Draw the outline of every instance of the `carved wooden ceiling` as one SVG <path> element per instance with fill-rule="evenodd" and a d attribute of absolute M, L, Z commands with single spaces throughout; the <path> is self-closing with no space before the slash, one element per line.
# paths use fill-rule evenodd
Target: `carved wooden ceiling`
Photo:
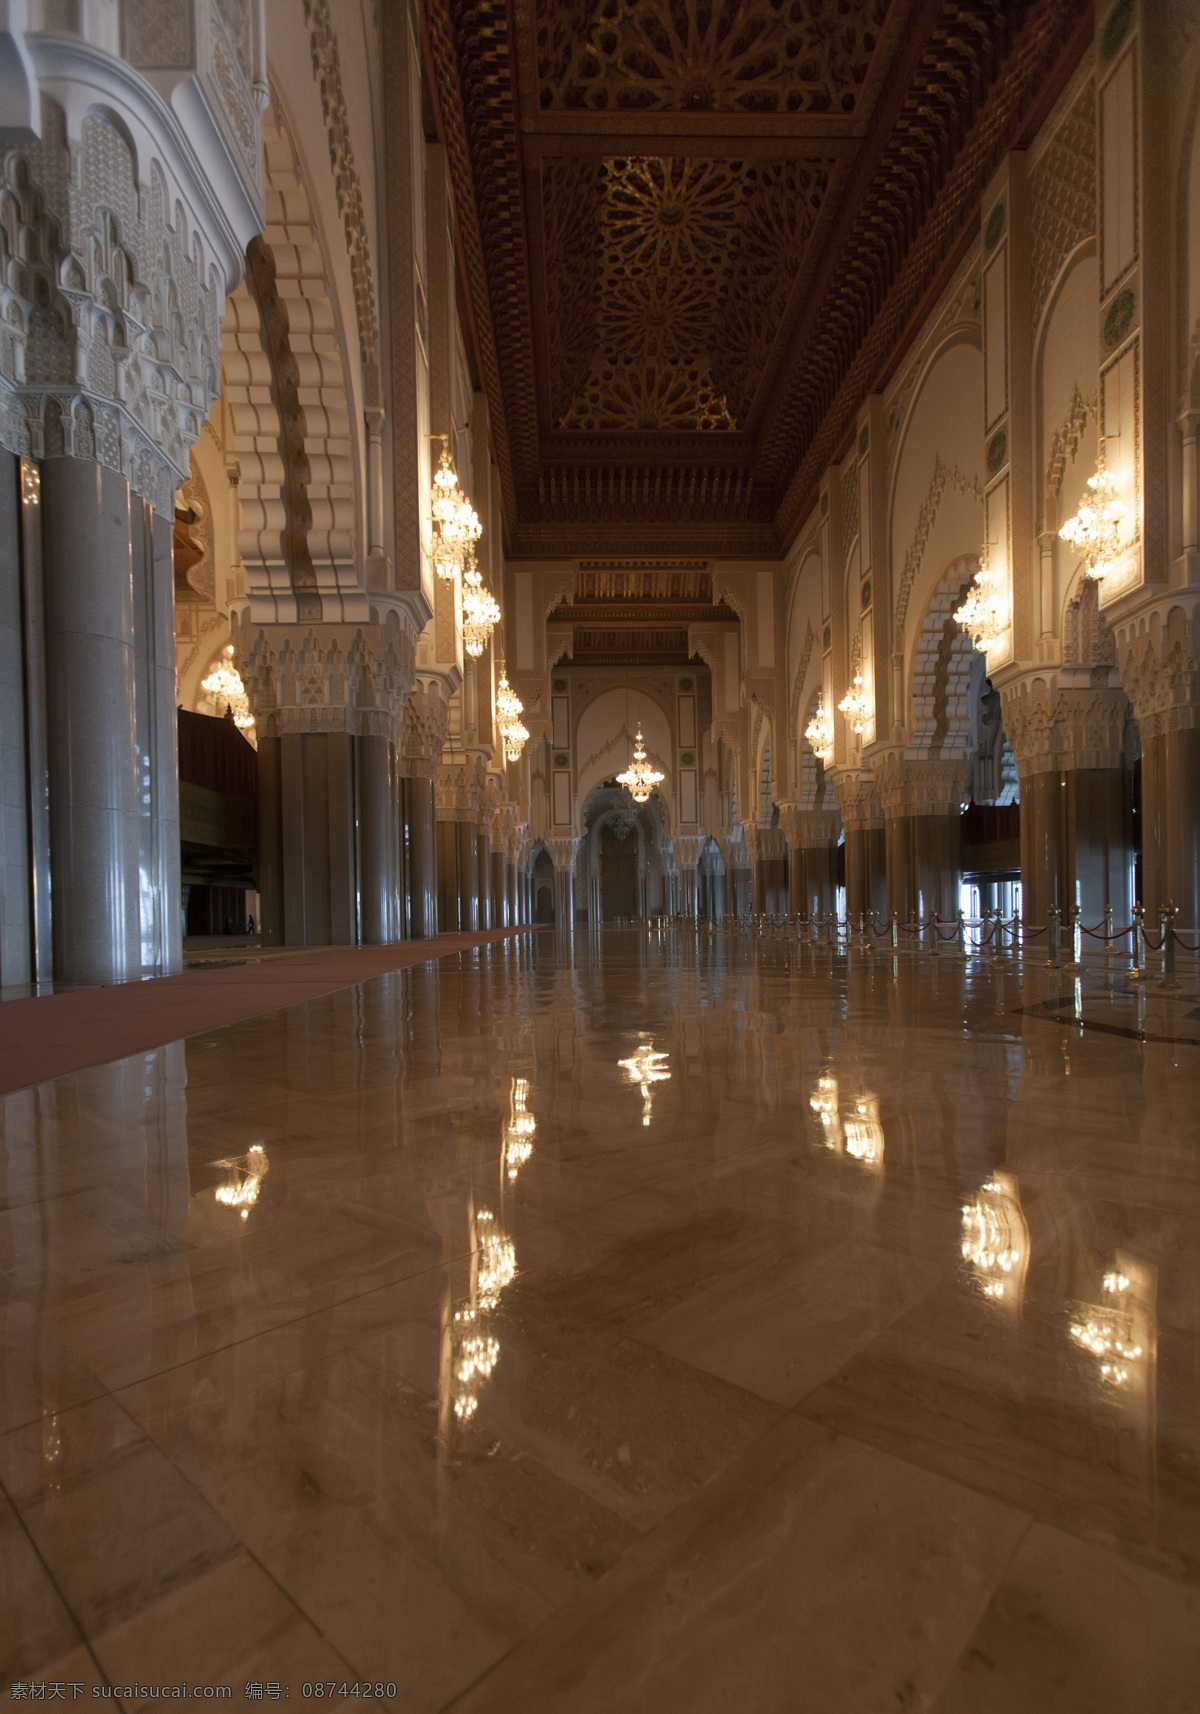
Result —
<path fill-rule="evenodd" d="M 738 556 L 781 552 L 802 519 L 824 466 L 840 452 L 865 393 L 878 386 L 969 240 L 983 188 L 1007 149 L 1025 142 L 1071 72 L 1090 34 L 1089 7 L 1078 0 L 511 0 L 424 0 L 425 37 L 441 135 L 447 144 L 479 367 L 489 396 L 510 552 L 523 556 L 601 554 Z"/>

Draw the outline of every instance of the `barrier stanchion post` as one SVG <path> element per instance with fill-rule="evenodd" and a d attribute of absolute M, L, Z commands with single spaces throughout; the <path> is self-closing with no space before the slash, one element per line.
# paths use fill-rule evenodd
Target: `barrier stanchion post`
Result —
<path fill-rule="evenodd" d="M 1138 983 L 1144 982 L 1146 978 L 1145 963 L 1144 909 L 1140 902 L 1134 904 L 1132 912 L 1132 930 L 1131 963 L 1125 975 L 1132 981 Z"/>
<path fill-rule="evenodd" d="M 1071 955 L 1069 960 L 1063 967 L 1074 972 L 1082 970 L 1082 942 L 1081 907 L 1074 903 L 1070 908 L 1070 940 Z"/>
<path fill-rule="evenodd" d="M 1056 970 L 1060 968 L 1060 911 L 1056 905 L 1049 908 L 1048 940 L 1049 950 L 1045 968 Z"/>
<path fill-rule="evenodd" d="M 1111 951 L 1113 940 L 1113 909 L 1111 904 L 1105 904 L 1103 916 L 1104 930 L 1104 955 L 1105 969 L 1109 969 Z"/>
<path fill-rule="evenodd" d="M 963 912 L 960 908 L 957 914 L 957 940 L 958 946 L 957 961 L 965 963 L 967 959 L 966 934 L 966 926 Z"/>
<path fill-rule="evenodd" d="M 1160 917 L 1163 940 L 1163 971 L 1157 986 L 1163 991 L 1178 991 L 1182 987 L 1176 976 L 1176 943 L 1174 922 L 1178 909 L 1171 901 L 1160 911 Z"/>
<path fill-rule="evenodd" d="M 890 931 L 891 947 L 894 954 L 898 951 L 898 919 L 894 910 L 891 916 Z"/>
<path fill-rule="evenodd" d="M 939 934 L 939 915 L 935 909 L 930 923 L 931 935 L 930 955 L 936 957 L 940 955 Z"/>
<path fill-rule="evenodd" d="M 992 956 L 990 962 L 993 966 L 1004 967 L 1007 962 L 1005 952 L 1004 923 L 1001 909 L 998 904 L 995 909 L 994 924 L 994 939 Z"/>

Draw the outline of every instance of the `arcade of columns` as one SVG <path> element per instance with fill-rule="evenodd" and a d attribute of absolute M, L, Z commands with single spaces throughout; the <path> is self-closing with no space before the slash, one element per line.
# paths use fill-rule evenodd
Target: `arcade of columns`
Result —
<path fill-rule="evenodd" d="M 550 616 L 579 568 L 508 560 L 487 403 L 473 382 L 456 286 L 459 261 L 446 153 L 422 122 L 422 62 L 408 9 L 382 7 L 377 42 L 339 37 L 328 4 L 123 7 L 121 30 L 87 8 L 80 30 L 10 26 L 0 197 L 0 695 L 0 981 L 112 981 L 181 967 L 175 705 L 207 709 L 199 680 L 229 643 L 256 721 L 263 933 L 276 944 L 373 943 L 527 920 L 534 863 L 549 858 L 557 922 L 604 911 L 589 813 L 628 755 L 627 722 L 613 712 L 610 748 L 586 735 L 612 685 L 591 683 Z M 961 806 L 1012 801 L 999 756 L 1016 764 L 1025 919 L 1042 924 L 1052 905 L 1127 912 L 1137 812 L 1146 912 L 1174 903 L 1182 927 L 1200 924 L 1200 744 L 1196 725 L 1200 566 L 1200 161 L 1195 30 L 1154 4 L 1098 8 L 1094 44 L 1035 138 L 996 172 L 955 278 L 861 413 L 784 561 L 713 564 L 712 596 L 737 616 L 690 627 L 690 667 L 630 680 L 655 722 L 650 755 L 665 776 L 656 816 L 638 821 L 643 904 L 649 909 L 829 911 L 843 861 L 847 910 L 952 916 L 959 902 Z M 429 522 L 432 435 L 444 434 L 481 523 L 480 568 L 503 616 L 478 660 L 463 652 L 460 587 L 435 576 Z M 1092 585 L 1059 535 L 1103 449 L 1126 509 L 1119 553 Z M 983 663 L 954 619 L 987 543 L 1002 623 Z M 190 516 L 201 556 L 186 636 L 172 551 L 175 508 Z M 496 730 L 495 693 L 502 669 L 523 701 L 530 742 L 509 762 Z M 981 707 L 999 696 L 986 784 Z M 806 737 L 820 708 L 831 723 L 827 758 Z"/>

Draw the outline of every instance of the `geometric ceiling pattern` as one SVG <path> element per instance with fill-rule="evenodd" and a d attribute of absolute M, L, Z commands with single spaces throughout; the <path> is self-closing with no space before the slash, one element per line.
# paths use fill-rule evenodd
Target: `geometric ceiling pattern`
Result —
<path fill-rule="evenodd" d="M 743 427 L 836 162 L 709 159 L 674 156 L 587 159 L 572 155 L 547 161 L 542 180 L 551 415 L 556 429 L 727 432 Z"/>
<path fill-rule="evenodd" d="M 977 230 L 979 200 L 1007 149 L 1026 146 L 1091 39 L 1091 8 L 1077 0 L 512 0 L 424 0 L 422 34 L 451 175 L 475 361 L 488 398 L 509 552 L 522 556 L 727 557 L 781 552 L 803 520 L 823 468 L 847 446 L 864 397 L 879 386 Z"/>
<path fill-rule="evenodd" d="M 671 110 L 690 112 L 737 111 L 756 114 L 852 113 L 887 10 L 887 0 L 852 7 L 841 0 L 749 0 L 669 0 L 538 0 L 536 18 L 539 104 L 543 111 L 558 109 L 619 113 Z"/>

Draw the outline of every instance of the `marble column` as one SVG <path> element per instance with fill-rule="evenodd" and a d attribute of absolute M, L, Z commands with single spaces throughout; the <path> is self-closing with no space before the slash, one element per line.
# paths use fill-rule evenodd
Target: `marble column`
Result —
<path fill-rule="evenodd" d="M 835 808 L 813 809 L 797 804 L 781 806 L 781 822 L 788 845 L 788 910 L 794 916 L 810 917 L 816 914 L 826 915 L 833 910 L 836 900 L 837 843 L 841 825 L 840 813 Z"/>
<path fill-rule="evenodd" d="M 90 461 L 56 457 L 45 462 L 41 476 L 46 617 L 46 684 L 54 970 L 58 982 L 105 983 L 135 979 L 142 969 L 139 887 L 140 841 L 135 677 L 134 604 L 130 490 L 124 476 Z"/>
<path fill-rule="evenodd" d="M 173 518 L 159 515 L 146 500 L 133 494 L 130 504 L 134 610 L 134 643 L 135 707 L 139 810 L 139 910 L 142 971 L 164 974 L 182 970 L 182 910 L 177 728 Z"/>
<path fill-rule="evenodd" d="M 359 812 L 359 844 L 361 939 L 364 944 L 385 944 L 401 937 L 398 916 L 400 892 L 400 865 L 398 844 L 400 809 L 397 799 L 396 763 L 394 745 L 382 735 L 355 739 Z"/>
<path fill-rule="evenodd" d="M 876 784 L 884 811 L 887 911 L 904 921 L 927 922 L 936 915 L 946 922 L 956 919 L 961 889 L 961 806 L 967 783 L 967 759 L 939 760 L 887 752 L 875 762 Z"/>
<path fill-rule="evenodd" d="M 439 933 L 436 828 L 433 780 L 427 777 L 411 775 L 403 780 L 404 845 L 406 859 L 409 933 L 412 939 L 432 938 Z"/>
<path fill-rule="evenodd" d="M 1178 907 L 1178 928 L 1200 930 L 1200 594 L 1193 589 L 1175 592 L 1116 628 L 1121 678 L 1136 714 L 1141 742 L 1141 873 L 1143 900 L 1149 921 L 1156 922 L 1159 910 L 1171 902 Z M 1194 513 L 1186 518 L 1185 535 L 1196 536 L 1197 526 Z M 1176 564 L 1200 571 L 1194 552 Z"/>
<path fill-rule="evenodd" d="M 477 868 L 477 926 L 481 931 L 495 926 L 492 917 L 492 869 L 490 837 L 485 827 L 480 826 L 477 831 L 476 846 Z"/>
<path fill-rule="evenodd" d="M 705 841 L 697 836 L 677 836 L 673 842 L 676 860 L 679 866 L 680 884 L 680 910 L 682 915 L 693 921 L 698 917 L 699 907 L 698 867 L 701 851 Z"/>
<path fill-rule="evenodd" d="M 887 890 L 886 843 L 883 809 L 874 785 L 873 774 L 867 770 L 845 768 L 834 772 L 834 788 L 845 828 L 846 908 L 848 914 L 856 923 L 860 914 L 884 915 L 888 909 Z"/>
<path fill-rule="evenodd" d="M 1129 920 L 1129 878 L 1133 852 L 1132 773 L 1129 763 L 1129 707 L 1124 691 L 1113 682 L 1085 688 L 1039 679 L 1010 687 L 1004 699 L 1004 726 L 1020 771 L 1022 915 L 1029 926 L 1045 925 L 1051 905 L 1065 911 L 1078 901 L 1088 927 L 1098 923 L 1110 904 L 1119 922 Z M 1106 669 L 1079 669 L 1091 675 Z"/>
<path fill-rule="evenodd" d="M 491 906 L 490 927 L 510 927 L 509 908 L 509 894 L 506 869 L 506 860 L 504 848 L 492 849 L 491 858 L 490 891 Z"/>
<path fill-rule="evenodd" d="M 575 902 L 574 893 L 574 866 L 581 841 L 573 837 L 552 837 L 544 841 L 554 867 L 555 891 L 555 926 L 560 929 L 573 927 Z"/>
<path fill-rule="evenodd" d="M 43 827 L 36 838 L 32 821 L 30 782 L 44 777 L 44 701 L 39 680 L 31 684 L 28 663 L 36 649 L 37 664 L 44 670 L 40 623 L 35 614 L 33 637 L 27 635 L 30 622 L 27 572 L 21 545 L 24 528 L 20 460 L 0 447 L 0 986 L 26 985 L 35 980 L 37 971 L 33 873 L 35 856 L 40 856 L 44 876 L 49 859 L 48 835 Z M 40 768 L 31 751 L 31 725 L 43 724 Z M 38 566 L 35 595 L 40 615 L 41 580 Z"/>

